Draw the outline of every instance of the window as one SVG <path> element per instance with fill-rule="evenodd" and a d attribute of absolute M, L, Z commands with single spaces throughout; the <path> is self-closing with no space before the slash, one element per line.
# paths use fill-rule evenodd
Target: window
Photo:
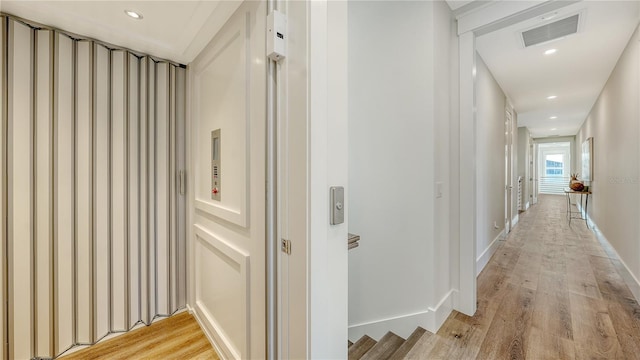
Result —
<path fill-rule="evenodd" d="M 563 154 L 550 154 L 545 156 L 545 175 L 550 176 L 560 176 L 560 177 L 564 175 L 564 158 Z"/>

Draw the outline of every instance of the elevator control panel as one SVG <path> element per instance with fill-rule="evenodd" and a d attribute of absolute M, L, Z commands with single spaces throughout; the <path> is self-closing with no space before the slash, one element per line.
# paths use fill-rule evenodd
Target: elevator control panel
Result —
<path fill-rule="evenodd" d="M 221 129 L 211 131 L 211 198 L 214 200 L 221 201 L 221 155 L 220 157 L 221 149 Z"/>

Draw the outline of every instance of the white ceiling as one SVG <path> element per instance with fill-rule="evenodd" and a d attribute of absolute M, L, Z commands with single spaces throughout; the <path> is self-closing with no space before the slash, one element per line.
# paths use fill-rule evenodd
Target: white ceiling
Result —
<path fill-rule="evenodd" d="M 210 40 L 242 2 L 240 1 L 219 0 L 179 1 L 102 1 L 95 0 L 73 1 L 47 1 L 1 0 L 0 11 L 53 27 L 99 40 L 115 45 L 135 50 L 147 54 L 185 64 L 191 62 Z M 124 9 L 137 11 L 143 15 L 143 20 L 135 20 L 125 15 Z"/>
<path fill-rule="evenodd" d="M 534 137 L 575 135 L 581 126 L 603 88 L 615 65 L 638 23 L 640 1 L 583 1 L 557 10 L 555 18 L 545 21 L 537 17 L 476 38 L 477 50 L 512 103 L 518 113 L 518 125 L 528 127 Z M 561 19 L 579 12 L 583 13 L 581 28 L 578 33 L 565 38 L 527 48 L 523 47 L 519 34 L 524 30 Z M 547 56 L 543 52 L 552 48 L 558 49 L 555 54 Z M 548 95 L 558 95 L 556 100 L 546 100 Z M 558 116 L 554 121 L 550 116 Z"/>

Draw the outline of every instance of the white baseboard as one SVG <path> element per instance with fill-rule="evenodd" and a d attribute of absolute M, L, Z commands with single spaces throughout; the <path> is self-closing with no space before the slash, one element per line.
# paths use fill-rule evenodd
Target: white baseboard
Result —
<path fill-rule="evenodd" d="M 429 310 L 431 314 L 431 323 L 426 329 L 434 333 L 439 329 L 451 313 L 456 305 L 457 298 L 458 292 L 456 289 L 451 289 L 440 301 L 435 307 L 430 307 Z"/>
<path fill-rule="evenodd" d="M 349 326 L 348 331 L 348 339 L 354 342 L 366 334 L 376 340 L 378 340 L 385 334 L 390 331 L 406 339 L 418 326 L 420 326 L 426 329 L 427 325 L 430 321 L 430 310 L 424 310 L 426 311 L 410 314 L 400 315 L 398 316 Z"/>
<path fill-rule="evenodd" d="M 239 360 L 242 358 L 239 353 L 232 344 L 227 337 L 207 311 L 197 302 L 194 307 L 187 305 L 190 313 L 194 316 L 204 333 L 215 350 L 222 360 L 228 360 L 232 359 Z"/>
<path fill-rule="evenodd" d="M 457 290 L 452 289 L 443 297 L 437 305 L 421 312 L 406 314 L 349 326 L 348 331 L 348 339 L 354 342 L 366 334 L 377 341 L 388 332 L 390 331 L 406 339 L 414 332 L 417 327 L 421 327 L 433 333 L 437 331 L 447 318 L 453 309 Z"/>
<path fill-rule="evenodd" d="M 512 219 L 511 226 L 512 228 L 515 227 L 519 220 L 519 214 L 516 214 Z"/>
<path fill-rule="evenodd" d="M 479 275 L 480 273 L 488 263 L 491 257 L 496 251 L 500 244 L 499 241 L 504 238 L 504 228 L 500 233 L 483 252 L 482 254 L 477 257 L 476 264 L 476 275 Z"/>
<path fill-rule="evenodd" d="M 616 257 L 622 265 L 622 267 L 616 267 L 620 272 L 623 279 L 627 285 L 634 296 L 637 302 L 640 302 L 640 282 L 620 256 L 615 248 L 611 244 L 597 226 L 595 222 L 591 218 L 587 213 L 586 219 L 592 231 L 595 235 L 597 240 L 606 247 L 610 248 L 613 252 Z M 580 212 L 583 213 L 583 209 L 581 205 L 577 203 L 577 207 Z"/>

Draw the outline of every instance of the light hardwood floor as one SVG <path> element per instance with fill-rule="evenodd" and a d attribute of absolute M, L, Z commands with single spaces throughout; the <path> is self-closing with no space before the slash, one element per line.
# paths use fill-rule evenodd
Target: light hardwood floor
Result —
<path fill-rule="evenodd" d="M 100 360 L 125 359 L 129 360 L 156 359 L 172 359 L 179 360 L 195 359 L 202 360 L 206 359 L 219 360 L 218 356 L 210 344 L 194 318 L 187 312 L 182 312 L 167 319 L 156 322 L 149 326 L 138 329 L 71 354 L 60 358 L 62 360 Z"/>
<path fill-rule="evenodd" d="M 470 317 L 454 311 L 436 334 L 422 337 L 408 355 L 407 359 L 635 359 L 640 359 L 640 308 L 618 270 L 622 266 L 611 250 L 602 246 L 582 221 L 573 220 L 570 227 L 565 218 L 566 201 L 564 196 L 541 196 L 539 203 L 520 215 L 520 221 L 495 254 L 478 278 L 478 310 L 474 316 Z"/>

